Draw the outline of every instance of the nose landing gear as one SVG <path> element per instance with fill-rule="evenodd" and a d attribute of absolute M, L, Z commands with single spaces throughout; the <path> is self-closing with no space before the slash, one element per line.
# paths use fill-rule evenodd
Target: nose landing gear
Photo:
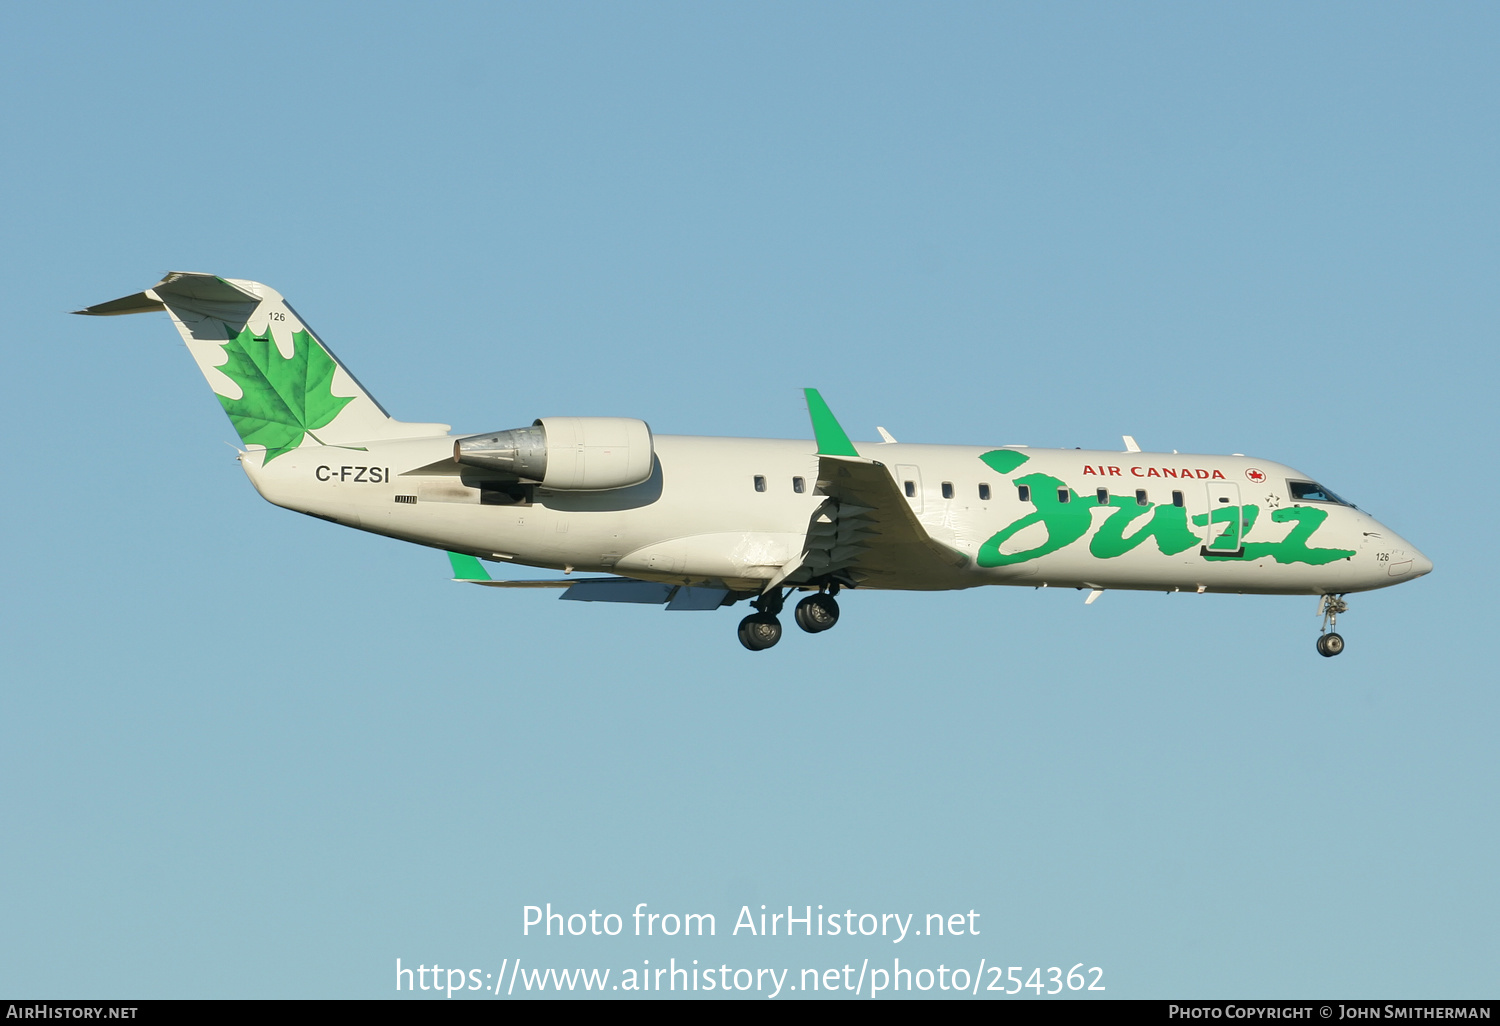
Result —
<path fill-rule="evenodd" d="M 1345 642 L 1341 635 L 1335 632 L 1336 623 L 1338 614 L 1346 612 L 1348 605 L 1341 595 L 1323 595 L 1320 601 L 1320 611 L 1323 617 L 1323 626 L 1316 644 L 1317 652 L 1326 657 L 1332 657 L 1341 653 L 1345 647 Z"/>

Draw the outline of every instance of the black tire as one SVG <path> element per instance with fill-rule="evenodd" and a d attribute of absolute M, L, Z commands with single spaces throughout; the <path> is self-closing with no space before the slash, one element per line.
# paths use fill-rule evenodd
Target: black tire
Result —
<path fill-rule="evenodd" d="M 741 621 L 738 630 L 739 641 L 750 651 L 758 651 L 770 648 L 780 641 L 782 634 L 782 628 L 778 619 L 768 614 L 757 613 L 746 617 Z"/>
<path fill-rule="evenodd" d="M 1345 648 L 1344 638 L 1336 633 L 1331 632 L 1320 636 L 1317 643 L 1317 649 L 1320 654 L 1326 657 L 1338 656 Z"/>
<path fill-rule="evenodd" d="M 794 611 L 794 617 L 799 627 L 809 633 L 818 633 L 829 629 L 837 623 L 839 616 L 839 608 L 837 603 L 831 596 L 819 593 L 808 597 L 799 602 Z"/>

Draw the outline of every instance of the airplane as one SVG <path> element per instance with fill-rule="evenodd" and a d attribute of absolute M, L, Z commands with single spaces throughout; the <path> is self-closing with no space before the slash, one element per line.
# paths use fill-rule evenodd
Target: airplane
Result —
<path fill-rule="evenodd" d="M 564 600 L 659 604 L 670 610 L 707 610 L 749 601 L 737 635 L 747 650 L 766 650 L 781 640 L 784 603 L 801 592 L 792 618 L 808 634 L 836 625 L 841 591 L 860 589 L 939 591 L 994 585 L 1087 589 L 1086 605 L 1108 590 L 1317 596 L 1322 620 L 1316 651 L 1331 658 L 1346 647 L 1336 628 L 1348 594 L 1401 584 L 1429 573 L 1433 564 L 1410 542 L 1297 469 L 1257 457 L 1145 452 L 1127 435 L 1125 451 L 899 443 L 882 426 L 880 442 L 853 442 L 817 389 L 804 389 L 814 441 L 657 435 L 642 420 L 616 417 L 543 416 L 527 426 L 455 437 L 449 425 L 392 419 L 277 291 L 257 282 L 175 271 L 145 291 L 74 312 L 99 317 L 166 310 L 245 446 L 236 457 L 256 490 L 275 505 L 348 527 L 444 550 L 458 580 L 489 588 L 560 589 Z M 496 580 L 480 561 L 561 570 L 562 579 Z"/>

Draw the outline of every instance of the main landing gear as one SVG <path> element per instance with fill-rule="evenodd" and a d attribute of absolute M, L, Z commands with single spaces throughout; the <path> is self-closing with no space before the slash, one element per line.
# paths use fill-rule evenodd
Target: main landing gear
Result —
<path fill-rule="evenodd" d="M 1320 611 L 1323 617 L 1323 626 L 1316 644 L 1317 652 L 1326 657 L 1332 657 L 1341 653 L 1345 647 L 1345 642 L 1341 635 L 1335 632 L 1336 623 L 1338 614 L 1346 612 L 1348 605 L 1341 595 L 1323 595 L 1320 601 Z"/>
<path fill-rule="evenodd" d="M 794 611 L 794 618 L 798 626 L 808 633 L 818 633 L 828 630 L 836 624 L 840 613 L 838 604 L 832 595 L 820 592 L 805 598 L 799 602 Z"/>
<path fill-rule="evenodd" d="M 755 599 L 751 605 L 758 611 L 744 618 L 738 626 L 738 638 L 746 648 L 752 651 L 768 649 L 778 643 L 782 635 L 782 628 L 777 615 L 782 611 L 786 595 L 778 588 Z M 837 583 L 801 600 L 794 609 L 794 619 L 799 627 L 809 633 L 819 633 L 833 627 L 839 619 L 839 608 L 835 598 L 838 588 Z"/>

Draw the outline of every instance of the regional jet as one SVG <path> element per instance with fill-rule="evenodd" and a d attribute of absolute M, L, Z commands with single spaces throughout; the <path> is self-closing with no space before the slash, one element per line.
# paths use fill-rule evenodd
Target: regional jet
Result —
<path fill-rule="evenodd" d="M 1401 584 L 1430 572 L 1432 563 L 1403 537 L 1294 467 L 1255 457 L 1145 452 L 1127 435 L 1124 451 L 903 444 L 880 427 L 880 442 L 853 442 L 817 390 L 805 389 L 813 441 L 658 435 L 641 419 L 544 415 L 527 426 L 455 436 L 447 424 L 398 422 L 377 403 L 277 291 L 260 283 L 196 273 L 172 273 L 144 292 L 77 311 L 91 316 L 166 311 L 244 444 L 237 458 L 256 490 L 273 504 L 327 521 L 447 551 L 456 580 L 494 588 L 559 589 L 567 600 L 658 604 L 670 610 L 710 610 L 744 601 L 754 610 L 739 622 L 738 639 L 750 650 L 766 650 L 780 641 L 783 605 L 800 592 L 792 617 L 803 631 L 820 634 L 838 622 L 843 590 L 939 591 L 994 585 L 1080 589 L 1092 604 L 1106 589 L 1317 596 L 1322 622 L 1317 651 L 1335 657 L 1345 646 L 1336 624 L 1348 594 Z M 545 580 L 494 579 L 484 563 L 548 568 L 564 576 Z"/>

